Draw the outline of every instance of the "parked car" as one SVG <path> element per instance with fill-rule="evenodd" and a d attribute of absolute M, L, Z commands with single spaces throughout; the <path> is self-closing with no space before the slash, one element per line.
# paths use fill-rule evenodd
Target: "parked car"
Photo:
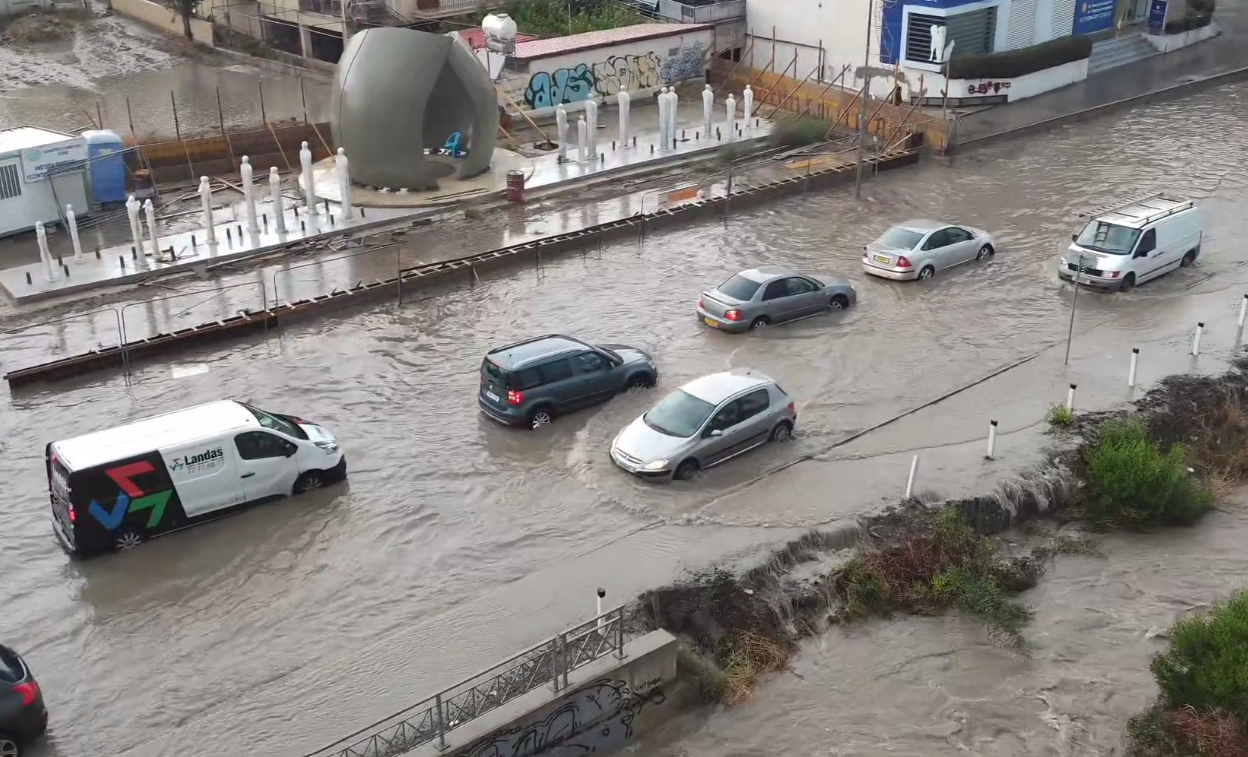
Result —
<path fill-rule="evenodd" d="M 895 280 L 930 279 L 936 272 L 975 260 L 982 260 L 992 257 L 996 250 L 996 242 L 987 232 L 967 226 L 949 224 L 931 220 L 917 219 L 895 225 L 863 249 L 862 264 L 864 272 L 870 275 Z"/>
<path fill-rule="evenodd" d="M 1062 256 L 1058 268 L 1059 277 L 1070 281 L 1078 274 L 1080 284 L 1123 291 L 1179 268 L 1192 266 L 1200 254 L 1205 220 L 1204 215 L 1192 201 L 1170 198 L 1163 194 L 1156 194 L 1093 213 L 1093 217 L 1080 233 L 1072 235 L 1072 244 Z"/>
<path fill-rule="evenodd" d="M 568 336 L 553 334 L 526 340 L 490 351 L 481 363 L 478 407 L 488 417 L 505 425 L 538 428 L 548 424 L 561 415 L 604 402 L 633 387 L 652 387 L 658 382 L 658 370 L 652 358 L 642 350 L 624 345 L 592 345 Z"/>
<path fill-rule="evenodd" d="M 687 479 L 700 472 L 728 461 L 769 441 L 778 442 L 789 440 L 796 422 L 795 403 L 774 380 L 757 371 L 745 369 L 719 372 L 689 382 L 668 396 L 621 431 L 612 442 L 610 453 L 614 462 L 626 471 L 647 479 Z"/>
<path fill-rule="evenodd" d="M 43 736 L 47 727 L 48 715 L 40 688 L 29 667 L 20 655 L 8 647 L 0 644 L 0 757 L 20 757 L 32 742 Z"/>
<path fill-rule="evenodd" d="M 760 326 L 804 318 L 830 310 L 840 312 L 857 302 L 857 292 L 853 285 L 843 278 L 825 275 L 811 276 L 786 268 L 766 266 L 740 272 L 713 289 L 702 293 L 697 306 L 698 317 L 707 325 L 727 332 L 740 333 Z"/>

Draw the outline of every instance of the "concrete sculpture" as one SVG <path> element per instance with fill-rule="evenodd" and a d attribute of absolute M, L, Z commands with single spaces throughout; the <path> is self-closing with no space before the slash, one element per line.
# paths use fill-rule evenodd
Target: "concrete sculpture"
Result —
<path fill-rule="evenodd" d="M 331 127 L 336 142 L 350 157 L 351 181 L 370 186 L 421 190 L 436 189 L 439 179 L 453 174 L 463 180 L 488 171 L 493 156 L 499 119 L 497 96 L 490 76 L 467 45 L 450 36 L 392 27 L 367 29 L 352 36 L 339 61 L 332 90 Z"/>

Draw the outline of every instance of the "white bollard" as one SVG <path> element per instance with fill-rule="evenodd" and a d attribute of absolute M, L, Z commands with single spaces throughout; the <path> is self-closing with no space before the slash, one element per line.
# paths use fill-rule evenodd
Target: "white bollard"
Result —
<path fill-rule="evenodd" d="M 66 221 L 74 251 L 74 259 L 81 262 L 82 256 L 82 250 L 76 218 L 72 204 L 66 204 Z"/>
<path fill-rule="evenodd" d="M 735 135 L 736 115 L 736 102 L 735 97 L 730 94 L 726 100 L 726 114 L 727 118 L 726 125 L 726 135 L 728 141 L 733 141 Z"/>
<path fill-rule="evenodd" d="M 669 93 L 668 124 L 668 139 L 674 150 L 676 146 L 678 117 L 679 97 L 674 87 Z"/>
<path fill-rule="evenodd" d="M 1248 316 L 1248 294 L 1245 294 L 1242 299 L 1238 319 L 1238 327 L 1245 327 L 1245 321 Z"/>
<path fill-rule="evenodd" d="M 577 126 L 578 132 L 578 143 L 577 147 L 578 153 L 578 162 L 583 163 L 586 161 L 587 153 L 588 127 L 583 115 L 578 118 Z"/>
<path fill-rule="evenodd" d="M 204 226 L 210 255 L 214 254 L 214 249 L 217 242 L 212 208 L 211 185 L 209 176 L 201 176 L 199 187 L 199 193 L 201 198 L 202 216 L 202 222 Z"/>
<path fill-rule="evenodd" d="M 57 278 L 55 273 L 52 259 L 48 245 L 46 230 L 42 222 L 36 222 L 35 227 L 38 247 L 41 259 L 44 265 L 46 282 L 51 283 Z"/>
<path fill-rule="evenodd" d="M 745 87 L 743 95 L 743 117 L 748 127 L 749 120 L 753 115 L 754 97 L 754 93 L 749 83 Z"/>
<path fill-rule="evenodd" d="M 604 588 L 599 587 L 596 592 L 597 601 L 596 602 L 596 616 L 598 619 L 598 626 L 600 627 L 604 624 L 603 613 L 603 603 L 606 593 Z"/>
<path fill-rule="evenodd" d="M 597 145 L 598 103 L 592 99 L 588 99 L 585 104 L 585 113 L 587 134 L 586 149 L 589 156 L 596 159 L 598 154 Z"/>
<path fill-rule="evenodd" d="M 567 112 L 563 104 L 559 104 L 556 109 L 557 134 L 559 161 L 560 163 L 568 161 L 567 149 L 568 135 L 569 126 Z"/>
<path fill-rule="evenodd" d="M 1128 381 L 1128 386 L 1134 388 L 1136 381 L 1137 371 L 1139 352 L 1139 348 L 1133 348 L 1130 363 Z"/>
<path fill-rule="evenodd" d="M 660 150 L 666 150 L 669 143 L 667 136 L 667 107 L 668 109 L 667 87 L 664 85 L 656 98 L 658 109 L 658 137 Z"/>
<path fill-rule="evenodd" d="M 1204 322 L 1199 322 L 1195 331 L 1191 353 L 1194 357 L 1199 355 L 1200 344 L 1204 326 Z"/>
<path fill-rule="evenodd" d="M 915 455 L 912 460 L 906 486 L 905 499 L 910 500 L 912 497 L 919 464 L 919 456 Z"/>
<path fill-rule="evenodd" d="M 312 154 L 305 140 L 301 145 L 300 154 L 301 170 L 303 178 L 305 202 L 307 207 L 307 214 L 309 221 L 314 223 L 316 215 L 316 199 L 313 169 Z"/>
<path fill-rule="evenodd" d="M 709 139 L 712 133 L 714 92 L 710 84 L 706 84 L 702 93 L 703 107 L 703 125 L 704 135 Z"/>
<path fill-rule="evenodd" d="M 629 122 L 631 103 L 631 97 L 624 86 L 622 84 L 617 96 L 619 115 L 619 127 L 618 142 L 622 149 L 626 145 L 629 139 Z"/>
<path fill-rule="evenodd" d="M 998 424 L 997 420 L 992 420 L 990 423 L 987 442 L 987 451 L 986 458 L 990 460 L 994 459 L 995 453 L 995 443 Z"/>
<path fill-rule="evenodd" d="M 259 232 L 254 192 L 254 170 L 250 163 L 248 156 L 242 156 L 240 169 L 241 187 L 243 192 L 245 217 L 247 228 L 250 233 L 255 234 Z"/>
<path fill-rule="evenodd" d="M 1073 413 L 1074 409 L 1075 394 L 1077 385 L 1072 383 L 1069 386 L 1066 404 L 1066 409 Z"/>
<path fill-rule="evenodd" d="M 276 229 L 279 234 L 284 234 L 287 230 L 284 214 L 284 206 L 280 174 L 278 167 L 274 166 L 270 168 L 269 176 L 269 180 L 271 199 L 275 221 Z"/>
<path fill-rule="evenodd" d="M 345 153 L 345 148 L 339 147 L 335 158 L 335 162 L 340 193 L 340 202 L 343 220 L 353 219 L 353 207 L 351 199 L 351 185 L 348 159 Z"/>
<path fill-rule="evenodd" d="M 143 207 L 149 230 L 152 252 L 152 264 L 155 265 L 159 259 L 159 237 L 154 207 L 151 198 L 145 201 Z M 140 259 L 142 262 L 142 251 L 140 251 Z"/>
<path fill-rule="evenodd" d="M 135 264 L 138 270 L 143 270 L 145 257 L 144 251 L 142 227 L 139 214 L 141 206 L 134 195 L 130 195 L 126 203 L 126 207 L 131 227 L 133 246 L 136 257 Z"/>

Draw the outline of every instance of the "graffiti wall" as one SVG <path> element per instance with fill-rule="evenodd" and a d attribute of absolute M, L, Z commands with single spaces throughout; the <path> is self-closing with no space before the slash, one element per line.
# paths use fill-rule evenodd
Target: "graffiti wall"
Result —
<path fill-rule="evenodd" d="M 673 55 L 670 50 L 660 53 L 654 51 L 615 53 L 609 50 L 586 51 L 586 57 L 594 60 L 577 61 L 548 70 L 533 71 L 523 94 L 523 103 L 531 110 L 551 108 L 561 104 L 572 104 L 594 97 L 614 97 L 622 87 L 631 92 L 654 89 L 704 75 L 707 55 L 706 43 L 699 41 L 685 41 Z M 672 43 L 672 39 L 662 39 L 654 41 L 662 47 Z M 530 65 L 535 69 L 539 61 Z"/>

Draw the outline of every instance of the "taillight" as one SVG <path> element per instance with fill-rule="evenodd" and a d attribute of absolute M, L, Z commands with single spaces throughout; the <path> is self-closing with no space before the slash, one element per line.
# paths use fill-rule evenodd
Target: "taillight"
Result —
<path fill-rule="evenodd" d="M 28 706 L 34 703 L 39 695 L 39 688 L 35 682 L 31 681 L 17 684 L 13 687 L 12 691 L 22 697 L 22 702 L 23 706 Z"/>
<path fill-rule="evenodd" d="M 703 309 L 705 309 L 704 300 L 702 297 L 699 297 L 698 304 L 698 308 Z"/>
<path fill-rule="evenodd" d="M 68 511 L 68 515 L 70 523 L 74 523 L 76 519 L 76 513 L 72 505 L 70 505 Z"/>
<path fill-rule="evenodd" d="M 511 390 L 507 391 L 507 397 L 508 403 L 514 406 L 518 406 L 522 403 L 523 397 L 522 392 Z"/>
<path fill-rule="evenodd" d="M 863 260 L 867 260 L 869 256 L 868 249 L 864 246 L 862 256 Z"/>
<path fill-rule="evenodd" d="M 795 403 L 791 401 L 787 405 L 787 410 L 791 413 L 795 413 Z"/>
<path fill-rule="evenodd" d="M 737 321 L 741 316 L 740 311 L 736 309 L 725 311 L 724 318 L 730 321 Z"/>
<path fill-rule="evenodd" d="M 904 256 L 898 256 L 897 263 L 896 262 L 897 267 L 906 268 L 912 267 L 911 262 Z"/>

